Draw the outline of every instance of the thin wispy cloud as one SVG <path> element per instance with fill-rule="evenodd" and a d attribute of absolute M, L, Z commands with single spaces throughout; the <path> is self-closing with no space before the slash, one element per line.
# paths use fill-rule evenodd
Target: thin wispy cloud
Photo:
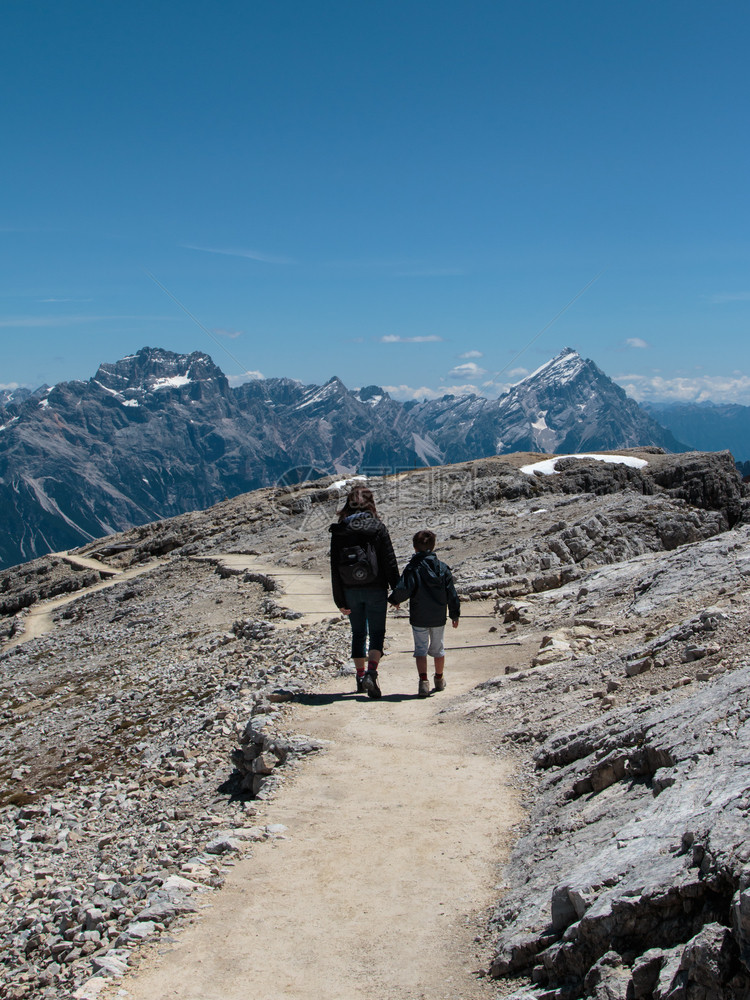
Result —
<path fill-rule="evenodd" d="M 26 316 L 0 317 L 0 328 L 47 328 L 62 327 L 95 322 L 132 320 L 163 321 L 170 320 L 168 316 L 111 315 L 84 315 L 44 316 L 28 315 Z"/>
<path fill-rule="evenodd" d="M 396 272 L 396 277 L 458 277 L 466 274 L 465 270 L 459 268 L 443 267 L 417 267 L 415 268 L 400 270 Z"/>
<path fill-rule="evenodd" d="M 630 348 L 645 349 L 649 347 L 648 343 L 644 340 L 640 338 L 635 337 L 631 338 L 627 338 L 625 342 L 626 346 Z"/>
<path fill-rule="evenodd" d="M 0 383 L 0 391 L 6 390 L 11 391 L 19 388 L 20 384 L 16 382 L 9 383 Z"/>
<path fill-rule="evenodd" d="M 415 343 L 442 342 L 443 338 L 437 335 L 432 335 L 408 337 L 402 337 L 398 335 L 385 335 L 380 338 L 380 343 Z"/>
<path fill-rule="evenodd" d="M 214 328 L 213 332 L 217 335 L 223 337 L 230 339 L 237 339 L 243 335 L 243 331 L 232 331 L 222 328 Z"/>
<path fill-rule="evenodd" d="M 722 293 L 716 294 L 710 297 L 710 301 L 714 304 L 722 304 L 734 302 L 750 301 L 750 292 L 737 292 L 733 293 Z"/>
<path fill-rule="evenodd" d="M 482 368 L 474 362 L 467 362 L 453 368 L 448 373 L 448 378 L 457 380 L 470 379 L 477 379 L 486 374 L 486 370 Z"/>
<path fill-rule="evenodd" d="M 93 298 L 78 298 L 56 297 L 51 297 L 47 298 L 43 298 L 38 301 L 45 304 L 52 303 L 86 303 L 94 301 Z"/>
<path fill-rule="evenodd" d="M 208 247 L 199 245 L 187 244 L 181 244 L 182 248 L 208 253 L 243 258 L 265 263 L 283 265 L 287 265 L 296 263 L 293 259 L 286 257 L 262 253 L 253 249 Z"/>
<path fill-rule="evenodd" d="M 636 401 L 683 402 L 741 403 L 745 405 L 750 404 L 750 376 L 738 372 L 727 376 L 682 376 L 667 378 L 657 375 L 639 375 L 629 374 L 617 376 L 614 380 Z"/>
<path fill-rule="evenodd" d="M 463 360 L 476 359 L 483 357 L 483 353 L 477 350 L 470 350 L 459 355 L 459 358 Z"/>

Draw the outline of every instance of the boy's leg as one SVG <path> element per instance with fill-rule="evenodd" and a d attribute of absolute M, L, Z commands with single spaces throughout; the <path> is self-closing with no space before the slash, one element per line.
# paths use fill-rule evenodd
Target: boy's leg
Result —
<path fill-rule="evenodd" d="M 441 691 L 445 689 L 446 684 L 443 676 L 445 657 L 436 657 L 434 661 L 435 672 L 434 675 L 434 686 L 436 691 Z"/>
<path fill-rule="evenodd" d="M 431 637 L 429 653 L 434 659 L 434 686 L 436 691 L 442 691 L 445 687 L 445 681 L 443 675 L 445 659 L 444 638 L 444 627 L 431 629 Z"/>
<path fill-rule="evenodd" d="M 429 695 L 429 683 L 427 677 L 427 653 L 429 642 L 429 629 L 413 626 L 412 627 L 414 642 L 414 656 L 419 676 L 418 693 L 418 697 L 425 697 Z"/>

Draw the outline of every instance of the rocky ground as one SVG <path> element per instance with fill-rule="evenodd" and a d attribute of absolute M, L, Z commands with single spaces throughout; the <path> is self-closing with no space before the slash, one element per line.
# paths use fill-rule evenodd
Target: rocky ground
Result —
<path fill-rule="evenodd" d="M 644 470 L 594 461 L 564 461 L 557 476 L 533 476 L 518 470 L 537 456 L 513 456 L 389 477 L 372 483 L 402 563 L 409 553 L 411 533 L 427 524 L 439 533 L 439 554 L 452 564 L 464 599 L 494 599 L 499 636 L 521 639 L 531 652 L 524 668 L 490 679 L 451 708 L 489 726 L 498 749 L 514 757 L 527 785 L 528 825 L 513 851 L 491 929 L 496 941 L 490 972 L 524 996 L 666 997 L 750 996 L 750 852 L 746 846 L 750 777 L 746 651 L 750 530 L 745 524 L 747 502 L 729 455 L 668 456 L 646 449 Z M 343 489 L 325 480 L 289 490 L 264 490 L 88 545 L 71 563 L 52 556 L 0 574 L 6 652 L 0 658 L 0 841 L 4 996 L 67 996 L 97 970 L 116 973 L 142 938 L 164 931 L 179 914 L 201 906 L 201 892 L 220 883 L 226 859 L 275 831 L 259 826 L 253 811 L 298 756 L 318 748 L 303 736 L 286 733 L 284 697 L 346 667 L 348 631 L 337 618 L 284 621 L 283 598 L 263 574 L 233 573 L 211 555 L 254 552 L 292 568 L 326 564 L 327 532 Z M 38 601 L 78 591 L 82 596 L 56 609 L 52 631 L 22 642 Z M 122 583 L 110 574 L 151 564 L 161 565 Z"/>
<path fill-rule="evenodd" d="M 7 997 L 65 996 L 98 969 L 113 972 L 124 967 L 133 944 L 165 928 L 176 916 L 200 907 L 200 890 L 222 884 L 223 859 L 270 832 L 257 826 L 251 796 L 263 799 L 295 756 L 317 749 L 304 739 L 275 740 L 268 748 L 275 766 L 252 771 L 257 723 L 284 717 L 283 688 L 313 685 L 346 662 L 346 633 L 339 623 L 305 626 L 293 633 L 279 628 L 279 605 L 260 583 L 220 575 L 212 564 L 180 558 L 136 580 L 84 597 L 57 612 L 53 632 L 10 649 L 2 658 L 0 681 L 0 858 L 2 863 L 0 925 L 3 945 L 0 992 Z M 234 772 L 229 753 L 236 747 L 241 769 Z M 244 733 L 253 714 L 256 730 Z M 243 789 L 241 771 L 252 775 Z M 280 764 L 277 778 L 266 776 Z"/>

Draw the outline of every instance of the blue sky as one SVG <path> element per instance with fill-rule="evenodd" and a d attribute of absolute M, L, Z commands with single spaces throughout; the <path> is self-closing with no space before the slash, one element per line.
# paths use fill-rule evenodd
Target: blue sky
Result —
<path fill-rule="evenodd" d="M 747 44 L 750 8 L 746 3 L 643 0 L 461 0 L 218 2 L 4 0 L 0 36 L 0 70 L 3 80 L 0 228 L 0 385 L 31 385 L 92 376 L 100 361 L 113 361 L 149 344 L 181 352 L 207 351 L 232 378 L 248 371 L 318 383 L 337 373 L 349 386 L 382 383 L 401 398 L 475 388 L 492 394 L 569 345 L 589 357 L 638 399 L 707 399 L 750 403 L 750 262 Z"/>

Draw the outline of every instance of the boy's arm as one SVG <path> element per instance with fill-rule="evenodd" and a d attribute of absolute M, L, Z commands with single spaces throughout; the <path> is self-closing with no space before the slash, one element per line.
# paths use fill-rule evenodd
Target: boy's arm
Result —
<path fill-rule="evenodd" d="M 382 558 L 386 574 L 386 578 L 388 585 L 394 588 L 400 583 L 398 564 L 388 530 L 385 527 L 381 534 L 376 537 L 376 545 L 379 549 L 378 555 L 379 559 Z"/>
<path fill-rule="evenodd" d="M 445 582 L 448 605 L 449 617 L 454 623 L 454 628 L 460 617 L 460 600 L 456 591 L 451 570 L 446 566 Z"/>
<path fill-rule="evenodd" d="M 415 589 L 413 576 L 407 565 L 388 599 L 389 603 L 393 605 L 400 604 L 409 599 L 413 594 Z"/>

